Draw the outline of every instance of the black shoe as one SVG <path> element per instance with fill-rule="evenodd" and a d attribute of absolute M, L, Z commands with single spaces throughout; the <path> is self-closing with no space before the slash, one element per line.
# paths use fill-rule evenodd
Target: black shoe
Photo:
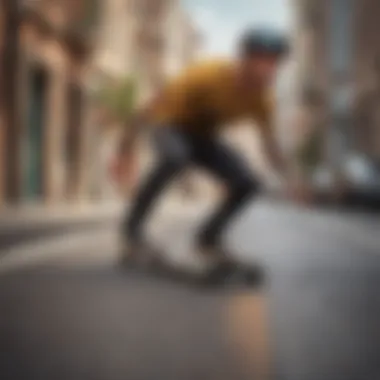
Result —
<path fill-rule="evenodd" d="M 217 247 L 212 247 L 210 248 L 202 248 L 199 250 L 202 255 L 206 255 L 209 259 L 213 258 L 214 262 L 213 265 L 209 266 L 202 276 L 202 282 L 207 285 L 219 286 L 220 285 L 233 286 L 237 285 L 252 286 L 259 286 L 263 283 L 264 277 L 263 269 L 258 265 L 250 265 L 242 263 L 234 259 L 234 255 L 223 248 Z"/>
<path fill-rule="evenodd" d="M 145 269 L 162 267 L 163 258 L 158 249 L 153 248 L 151 245 L 144 241 L 131 241 L 126 238 L 122 238 L 119 257 L 119 265 L 125 268 L 138 267 Z"/>
<path fill-rule="evenodd" d="M 122 267 L 126 268 L 131 267 L 136 265 L 138 261 L 138 257 L 140 254 L 141 249 L 139 245 L 130 241 L 124 237 L 122 237 L 119 248 L 119 251 L 118 264 Z"/>

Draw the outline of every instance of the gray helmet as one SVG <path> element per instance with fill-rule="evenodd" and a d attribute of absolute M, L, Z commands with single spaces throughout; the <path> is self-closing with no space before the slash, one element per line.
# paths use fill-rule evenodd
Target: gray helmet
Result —
<path fill-rule="evenodd" d="M 290 45 L 287 37 L 282 33 L 273 29 L 269 28 L 254 28 L 248 30 L 244 32 L 240 40 L 239 51 L 241 56 L 248 56 L 256 54 L 269 54 L 279 56 L 283 56 L 288 54 L 290 49 Z"/>

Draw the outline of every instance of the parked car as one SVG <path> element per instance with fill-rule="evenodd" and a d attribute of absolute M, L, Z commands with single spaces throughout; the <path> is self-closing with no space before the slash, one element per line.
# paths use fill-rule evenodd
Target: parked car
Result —
<path fill-rule="evenodd" d="M 339 203 L 346 206 L 357 207 L 363 207 L 376 211 L 380 210 L 380 163 L 370 159 L 365 156 L 357 154 L 351 154 L 346 159 L 343 165 L 343 172 L 344 184 L 339 195 Z M 322 203 L 327 203 L 332 201 L 334 192 L 336 188 L 332 172 L 325 167 L 321 167 L 316 170 L 313 179 L 313 183 L 316 191 L 317 197 Z"/>

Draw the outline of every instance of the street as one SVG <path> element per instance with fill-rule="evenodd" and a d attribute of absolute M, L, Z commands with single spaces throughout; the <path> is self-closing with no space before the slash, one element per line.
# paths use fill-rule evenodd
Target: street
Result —
<path fill-rule="evenodd" d="M 221 290 L 204 291 L 181 284 L 135 274 L 127 275 L 115 266 L 115 222 L 80 231 L 67 231 L 58 236 L 28 242 L 4 253 L 0 262 L 0 379 L 174 379 L 235 379 L 270 378 L 282 380 L 371 380 L 379 378 L 380 321 L 380 238 L 377 232 L 380 222 L 376 217 L 297 209 L 291 206 L 262 201 L 253 205 L 239 218 L 228 237 L 228 243 L 242 261 L 262 263 L 268 278 L 264 288 L 245 292 Z M 175 259 L 185 261 L 192 235 L 206 208 L 185 214 L 180 212 L 155 216 L 150 229 L 151 238 Z"/>

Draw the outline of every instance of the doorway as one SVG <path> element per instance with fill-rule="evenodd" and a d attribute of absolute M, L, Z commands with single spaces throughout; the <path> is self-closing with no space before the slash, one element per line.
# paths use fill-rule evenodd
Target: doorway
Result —
<path fill-rule="evenodd" d="M 48 75 L 45 69 L 38 67 L 32 69 L 30 74 L 29 97 L 28 102 L 29 106 L 26 130 L 23 168 L 24 166 L 24 173 L 23 177 L 24 181 L 24 197 L 30 200 L 40 199 L 43 195 L 43 184 L 44 180 L 43 175 L 44 151 L 44 135 L 46 108 L 48 81 Z"/>

